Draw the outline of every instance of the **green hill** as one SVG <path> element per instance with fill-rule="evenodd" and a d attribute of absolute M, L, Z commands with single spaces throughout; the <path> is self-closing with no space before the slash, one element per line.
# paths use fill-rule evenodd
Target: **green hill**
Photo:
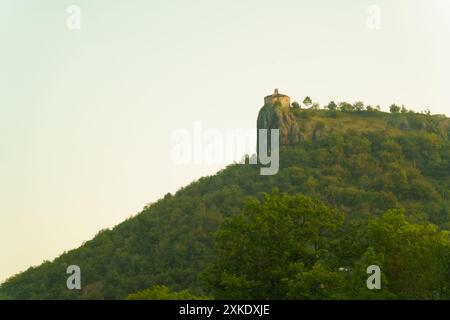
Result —
<path fill-rule="evenodd" d="M 103 230 L 79 248 L 63 254 L 54 260 L 32 268 L 7 280 L 0 288 L 0 297 L 14 299 L 122 299 L 133 293 L 158 285 L 167 287 L 172 291 L 188 290 L 197 295 L 220 295 L 201 274 L 218 257 L 214 248 L 214 235 L 224 219 L 242 214 L 246 201 L 253 198 L 263 200 L 263 193 L 271 193 L 275 190 L 291 195 L 302 194 L 321 201 L 345 215 L 345 223 L 340 226 L 336 234 L 340 234 L 340 248 L 330 247 L 341 264 L 356 265 L 370 244 L 367 239 L 350 237 L 350 227 L 358 225 L 362 230 L 389 209 L 404 209 L 409 223 L 416 225 L 436 224 L 440 230 L 450 229 L 450 119 L 443 116 L 409 113 L 385 113 L 377 111 L 352 111 L 285 109 L 280 108 L 272 116 L 285 120 L 280 126 L 284 143 L 280 150 L 280 170 L 275 176 L 261 176 L 257 165 L 232 164 L 215 175 L 202 178 L 146 207 L 138 214 L 110 230 Z M 69 291 L 66 287 L 66 267 L 73 264 L 80 265 L 82 272 L 82 290 Z"/>

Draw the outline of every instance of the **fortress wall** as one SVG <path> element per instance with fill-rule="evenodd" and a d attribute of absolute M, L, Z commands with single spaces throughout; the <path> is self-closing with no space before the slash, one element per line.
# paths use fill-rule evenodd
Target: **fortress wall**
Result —
<path fill-rule="evenodd" d="M 277 102 L 278 102 L 282 105 L 280 106 L 285 106 L 289 107 L 290 105 L 290 98 L 287 96 L 269 96 L 271 97 L 266 97 L 264 102 L 266 103 L 264 104 L 274 104 Z"/>

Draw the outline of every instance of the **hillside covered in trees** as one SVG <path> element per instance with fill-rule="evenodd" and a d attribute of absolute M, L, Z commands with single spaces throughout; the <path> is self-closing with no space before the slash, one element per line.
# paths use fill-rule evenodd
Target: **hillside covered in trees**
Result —
<path fill-rule="evenodd" d="M 390 113 L 380 112 L 377 108 L 346 104 L 330 104 L 326 110 L 302 109 L 295 103 L 287 112 L 289 121 L 295 121 L 295 141 L 289 140 L 280 148 L 280 171 L 274 176 L 261 176 L 257 165 L 231 164 L 215 175 L 202 178 L 146 207 L 138 214 L 110 230 L 105 230 L 79 248 L 63 254 L 55 260 L 30 269 L 7 280 L 0 288 L 0 299 L 177 299 L 196 298 L 303 299 L 363 299 L 367 298 L 432 299 L 450 298 L 450 204 L 450 118 L 414 113 L 393 105 Z M 372 264 L 380 265 L 383 275 L 382 290 L 370 291 L 366 288 L 366 267 Z M 69 291 L 66 287 L 66 267 L 73 264 L 80 265 L 82 272 L 82 290 Z"/>

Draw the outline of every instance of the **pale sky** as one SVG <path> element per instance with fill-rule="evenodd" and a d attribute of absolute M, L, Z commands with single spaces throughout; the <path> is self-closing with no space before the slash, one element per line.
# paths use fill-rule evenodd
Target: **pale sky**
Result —
<path fill-rule="evenodd" d="M 91 238 L 101 229 L 111 227 L 140 211 L 146 205 L 202 176 L 216 172 L 221 166 L 175 165 L 171 158 L 171 134 L 178 128 L 192 129 L 194 121 L 201 120 L 204 126 L 214 128 L 253 128 L 264 96 L 272 93 L 275 86 L 294 100 L 302 100 L 307 95 L 324 105 L 331 100 L 353 102 L 359 100 L 386 108 L 392 103 L 402 104 L 417 111 L 429 108 L 432 112 L 450 115 L 450 0 L 340 0 L 289 1 L 237 0 L 153 1 L 131 0 L 1 0 L 0 8 L 0 282 L 18 272 L 51 259 Z M 74 4 L 81 8 L 81 30 L 67 29 L 67 6 Z M 377 5 L 381 10 L 381 30 L 372 30 L 367 27 L 367 7 Z"/>

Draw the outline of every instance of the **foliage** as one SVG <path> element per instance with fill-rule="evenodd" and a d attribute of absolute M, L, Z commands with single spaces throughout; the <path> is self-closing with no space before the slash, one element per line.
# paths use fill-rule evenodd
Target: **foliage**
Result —
<path fill-rule="evenodd" d="M 296 117 L 302 140 L 280 147 L 280 170 L 275 176 L 261 176 L 258 165 L 233 164 L 213 176 L 202 178 L 146 207 L 138 214 L 110 230 L 104 230 L 79 248 L 63 254 L 51 262 L 45 262 L 7 280 L 0 288 L 0 297 L 16 299 L 126 299 L 130 294 L 158 286 L 166 286 L 172 294 L 186 290 L 200 297 L 209 296 L 211 291 L 226 295 L 243 295 L 235 288 L 240 288 L 253 297 L 276 297 L 310 299 L 422 298 L 427 299 L 450 298 L 447 280 L 450 276 L 443 264 L 448 255 L 446 230 L 450 229 L 450 120 L 445 117 L 411 113 L 388 113 L 371 111 L 341 112 L 329 106 L 327 110 L 298 110 L 307 117 Z M 201 272 L 211 267 L 210 262 L 220 257 L 216 251 L 229 244 L 219 242 L 235 229 L 245 228 L 256 242 L 248 245 L 248 254 L 263 257 L 257 243 L 264 243 L 276 259 L 268 261 L 261 275 L 270 280 L 265 286 L 256 276 L 242 281 L 242 273 L 224 272 L 221 279 L 232 292 L 209 286 L 198 277 Z M 382 267 L 384 278 L 381 292 L 369 292 L 365 286 L 366 266 L 373 261 Z M 80 265 L 82 273 L 82 290 L 69 291 L 66 287 L 66 267 L 73 264 Z M 321 212 L 330 225 L 325 227 L 320 219 L 312 222 L 309 229 L 291 229 L 297 225 L 293 217 L 301 217 L 302 212 Z M 273 241 L 264 233 L 256 233 L 248 221 L 254 221 L 279 240 Z M 287 195 L 263 196 L 275 188 Z M 331 212 L 340 212 L 346 216 L 344 223 L 331 218 L 339 216 Z M 284 230 L 283 234 L 271 229 L 267 219 Z M 215 248 L 214 235 L 224 220 L 222 227 Z M 305 211 L 296 211 L 292 202 L 304 205 Z M 281 206 L 288 211 L 285 216 L 276 210 L 275 206 Z M 259 263 L 246 256 L 247 267 Z M 273 245 L 277 245 L 288 251 L 277 253 Z M 288 266 L 276 267 L 279 261 L 289 261 Z M 236 252 L 229 263 L 240 261 Z M 424 277 L 414 276 L 413 271 L 417 270 Z M 298 248 L 298 256 L 292 255 L 293 248 Z M 316 288 L 323 286 L 329 289 L 325 292 Z M 317 240 L 318 252 L 313 249 Z M 293 239 L 303 240 L 293 244 Z M 332 285 L 341 282 L 348 285 Z"/>
<path fill-rule="evenodd" d="M 401 111 L 401 107 L 397 106 L 396 104 L 392 104 L 389 108 L 391 113 L 399 113 Z"/>
<path fill-rule="evenodd" d="M 275 194 L 265 196 L 262 204 L 255 200 L 249 201 L 243 213 L 224 222 L 218 232 L 216 245 L 217 257 L 213 265 L 206 269 L 204 277 L 208 282 L 214 295 L 221 299 L 383 299 L 389 298 L 406 299 L 436 299 L 449 297 L 449 284 L 448 273 L 450 242 L 449 234 L 430 224 L 415 224 L 408 222 L 402 210 L 390 210 L 381 217 L 370 219 L 364 229 L 367 235 L 358 242 L 353 250 L 361 253 L 359 258 L 357 254 L 350 265 L 345 265 L 345 257 L 348 252 L 340 233 L 333 232 L 342 225 L 341 215 L 317 201 L 301 195 L 293 196 Z M 383 290 L 371 291 L 366 288 L 367 266 L 378 265 L 383 271 Z M 357 234 L 347 233 L 346 237 L 357 238 Z M 347 250 L 333 250 L 336 244 Z"/>
<path fill-rule="evenodd" d="M 282 297 L 286 294 L 285 278 L 289 277 L 293 264 L 299 263 L 310 267 L 319 261 L 327 259 L 327 253 L 329 249 L 326 236 L 332 234 L 344 217 L 318 201 L 301 195 L 290 196 L 282 194 L 269 195 L 265 194 L 263 203 L 256 200 L 249 201 L 243 213 L 224 222 L 217 236 L 217 261 L 213 268 L 205 274 L 212 284 L 214 296 L 226 299 L 274 299 Z"/>
<path fill-rule="evenodd" d="M 292 104 L 293 109 L 298 109 L 296 110 L 301 109 L 300 104 L 298 102 L 294 101 Z"/>
<path fill-rule="evenodd" d="M 130 300 L 207 300 L 212 298 L 203 296 L 196 296 L 187 290 L 183 290 L 178 292 L 171 292 L 167 287 L 163 286 L 154 286 L 150 288 L 140 292 L 128 295 L 127 299 Z"/>
<path fill-rule="evenodd" d="M 310 97 L 308 96 L 303 100 L 303 104 L 307 107 L 308 107 L 313 103 Z"/>
<path fill-rule="evenodd" d="M 337 110 L 337 106 L 335 102 L 333 101 L 332 101 L 327 105 L 327 109 L 331 111 L 333 111 Z"/>

